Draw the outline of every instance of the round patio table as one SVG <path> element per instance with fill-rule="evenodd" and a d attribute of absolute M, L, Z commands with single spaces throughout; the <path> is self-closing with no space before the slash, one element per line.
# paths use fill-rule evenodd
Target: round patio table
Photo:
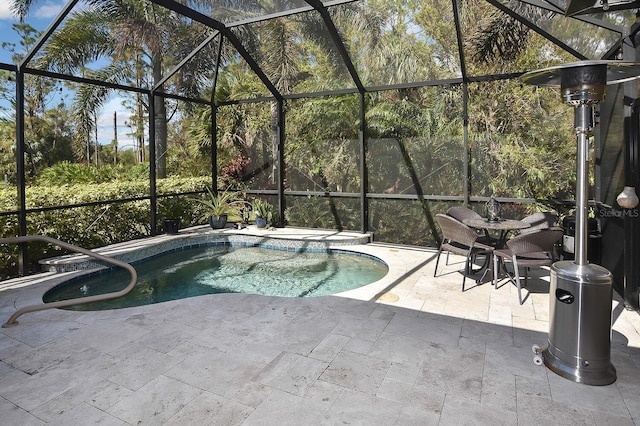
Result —
<path fill-rule="evenodd" d="M 497 244 L 497 248 L 503 248 L 506 242 L 507 236 L 510 231 L 528 228 L 530 224 L 524 221 L 507 219 L 502 219 L 495 221 L 491 221 L 485 218 L 467 219 L 463 220 L 463 223 L 473 228 L 487 230 L 496 230 L 500 231 L 500 236 Z"/>
<path fill-rule="evenodd" d="M 477 218 L 473 219 L 464 219 L 462 222 L 468 226 L 476 229 L 500 231 L 500 235 L 496 244 L 496 249 L 504 248 L 506 243 L 509 232 L 530 227 L 529 223 L 523 221 L 507 219 L 500 219 L 495 221 L 491 221 L 486 218 Z M 487 257 L 479 272 L 481 272 L 483 278 L 488 276 L 488 272 L 492 269 L 490 257 Z"/>

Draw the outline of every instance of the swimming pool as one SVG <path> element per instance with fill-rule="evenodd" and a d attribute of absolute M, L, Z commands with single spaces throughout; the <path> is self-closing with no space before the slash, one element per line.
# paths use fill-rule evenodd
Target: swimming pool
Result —
<path fill-rule="evenodd" d="M 379 280 L 387 274 L 388 266 L 379 259 L 340 250 L 329 250 L 325 252 L 296 252 L 255 247 L 234 247 L 225 245 L 220 246 L 193 248 L 169 253 L 135 265 L 138 275 L 138 282 L 135 288 L 125 296 L 116 299 L 69 307 L 73 310 L 95 310 L 114 309 L 151 304 L 208 294 L 223 293 L 246 293 L 288 297 L 309 297 L 333 294 L 357 288 Z M 117 291 L 125 287 L 130 279 L 125 271 L 115 270 L 105 273 L 71 280 L 56 286 L 44 294 L 43 301 L 48 302 Z"/>

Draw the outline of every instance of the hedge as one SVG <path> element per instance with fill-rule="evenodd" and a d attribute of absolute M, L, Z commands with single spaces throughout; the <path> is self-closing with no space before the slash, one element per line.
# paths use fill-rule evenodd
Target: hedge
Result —
<path fill-rule="evenodd" d="M 44 235 L 86 248 L 93 248 L 149 236 L 151 232 L 150 199 L 142 200 L 31 213 L 27 215 L 27 233 L 31 235 Z M 130 198 L 149 197 L 148 180 L 99 183 L 51 186 L 38 185 L 26 188 L 26 204 L 28 209 L 42 208 Z M 162 194 L 184 193 L 202 191 L 210 182 L 210 178 L 204 177 L 195 178 L 169 178 L 158 180 L 156 189 L 159 195 L 157 212 L 159 226 L 162 227 L 162 219 L 179 216 L 184 226 L 195 225 L 198 218 L 202 216 L 194 196 L 162 196 Z M 59 248 L 39 243 L 31 243 L 28 247 L 28 272 L 38 271 L 37 261 L 41 259 L 64 254 Z M 16 275 L 18 271 L 18 249 L 16 245 L 0 247 L 0 257 L 2 264 L 0 271 L 0 279 Z M 17 214 L 0 216 L 0 237 L 4 238 L 18 235 L 19 231 Z M 17 210 L 17 192 L 15 188 L 0 189 L 0 211 L 7 212 Z"/>

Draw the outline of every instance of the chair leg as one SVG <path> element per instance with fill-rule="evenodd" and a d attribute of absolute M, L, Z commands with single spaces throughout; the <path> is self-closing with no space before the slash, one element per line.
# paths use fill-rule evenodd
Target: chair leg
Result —
<path fill-rule="evenodd" d="M 494 253 L 493 258 L 493 284 L 494 288 L 497 288 L 498 272 L 498 255 L 497 257 Z"/>
<path fill-rule="evenodd" d="M 508 270 L 505 262 L 504 261 L 502 266 L 504 273 L 508 276 L 511 281 L 513 281 L 512 277 L 509 272 Z"/>
<path fill-rule="evenodd" d="M 439 247 L 441 248 L 439 248 L 436 262 L 434 272 L 434 277 L 436 277 L 437 270 L 441 253 L 442 253 L 442 246 Z M 448 252 L 447 255 L 448 257 Z"/>
<path fill-rule="evenodd" d="M 513 260 L 514 274 L 516 281 L 516 282 L 518 293 L 519 302 L 522 306 L 523 302 L 521 291 L 521 287 L 519 269 L 517 263 L 516 256 L 513 256 Z"/>
<path fill-rule="evenodd" d="M 506 261 L 505 263 L 504 259 L 500 258 L 501 259 L 496 259 L 497 261 L 497 266 L 495 267 L 496 271 L 495 273 L 496 279 L 495 284 L 495 288 L 498 289 L 498 274 L 502 273 L 506 275 L 507 279 L 515 284 L 515 282 L 510 272 L 508 271 Z M 498 257 L 494 255 L 494 258 Z"/>
<path fill-rule="evenodd" d="M 470 264 L 470 256 L 467 256 L 466 260 L 465 261 L 465 266 L 463 270 L 462 293 L 463 292 L 465 291 L 465 284 L 466 278 L 469 272 Z"/>
<path fill-rule="evenodd" d="M 479 268 L 477 272 L 482 271 L 482 276 L 477 279 L 476 282 L 477 284 L 484 283 L 485 278 L 489 273 L 493 286 L 494 282 L 494 275 L 493 271 L 496 269 L 493 267 L 494 261 L 494 257 L 493 253 L 484 253 L 485 258 L 483 266 Z M 473 267 L 473 264 L 470 266 Z"/>

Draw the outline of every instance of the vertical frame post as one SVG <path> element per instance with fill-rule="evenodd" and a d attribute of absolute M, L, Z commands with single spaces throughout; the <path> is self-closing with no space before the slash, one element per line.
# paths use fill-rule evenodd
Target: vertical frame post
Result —
<path fill-rule="evenodd" d="M 157 228 L 157 198 L 156 175 L 156 139 L 155 116 L 155 94 L 152 89 L 147 96 L 149 96 L 148 105 L 149 144 L 149 161 L 150 169 L 149 173 L 150 187 L 150 200 L 151 222 L 151 234 L 156 235 L 158 231 Z"/>
<path fill-rule="evenodd" d="M 273 158 L 277 163 L 276 168 L 278 199 L 278 222 L 275 226 L 283 227 L 285 222 L 284 217 L 286 205 L 284 194 L 284 181 L 285 177 L 284 158 L 285 130 L 285 122 L 286 116 L 283 99 L 277 99 L 277 106 L 278 126 L 277 130 L 278 134 L 277 158 Z"/>
<path fill-rule="evenodd" d="M 368 232 L 369 228 L 369 205 L 367 196 L 368 186 L 368 174 L 366 157 L 368 150 L 366 132 L 366 105 L 365 92 L 359 91 L 359 131 L 358 133 L 360 149 L 360 202 L 361 232 L 364 233 Z"/>
<path fill-rule="evenodd" d="M 636 187 L 636 191 L 640 190 L 640 158 L 639 154 L 640 148 L 640 106 L 638 96 L 638 81 L 634 80 L 624 83 L 624 90 L 625 98 L 633 101 L 625 100 L 624 115 L 624 185 Z M 623 288 L 623 293 L 624 306 L 628 309 L 640 310 L 640 266 L 637 261 L 640 256 L 640 222 L 639 207 L 632 209 L 624 209 L 624 240 L 623 263 L 624 267 Z M 626 39 L 622 46 L 624 60 L 636 61 L 638 57 L 637 43 L 639 37 L 636 33 L 633 37 L 633 44 L 631 39 Z"/>
<path fill-rule="evenodd" d="M 211 105 L 212 110 L 211 119 L 211 139 L 212 137 L 211 146 L 211 186 L 215 194 L 218 190 L 217 181 L 218 170 L 217 157 L 217 107 L 213 102 Z"/>
<path fill-rule="evenodd" d="M 625 308 L 636 310 L 640 309 L 640 266 L 637 261 L 640 251 L 640 229 L 638 207 L 631 209 L 625 209 L 623 218 L 624 224 L 624 277 L 623 282 L 624 294 L 623 294 Z M 637 192 L 640 187 L 640 180 L 638 174 L 638 170 L 640 166 L 638 153 L 640 148 L 640 106 L 637 98 L 630 107 L 625 106 L 624 170 L 624 186 L 635 186 Z"/>
<path fill-rule="evenodd" d="M 25 135 L 24 98 L 24 75 L 23 71 L 20 67 L 16 72 L 16 171 L 18 211 L 19 236 L 27 236 L 26 201 L 26 182 L 25 159 Z M 28 261 L 27 248 L 26 242 L 19 245 L 18 266 L 20 275 L 25 275 Z"/>
<path fill-rule="evenodd" d="M 462 84 L 463 94 L 463 136 L 463 189 L 464 205 L 469 207 L 470 197 L 470 161 L 468 135 L 469 122 L 468 111 L 468 85 L 466 82 Z"/>

